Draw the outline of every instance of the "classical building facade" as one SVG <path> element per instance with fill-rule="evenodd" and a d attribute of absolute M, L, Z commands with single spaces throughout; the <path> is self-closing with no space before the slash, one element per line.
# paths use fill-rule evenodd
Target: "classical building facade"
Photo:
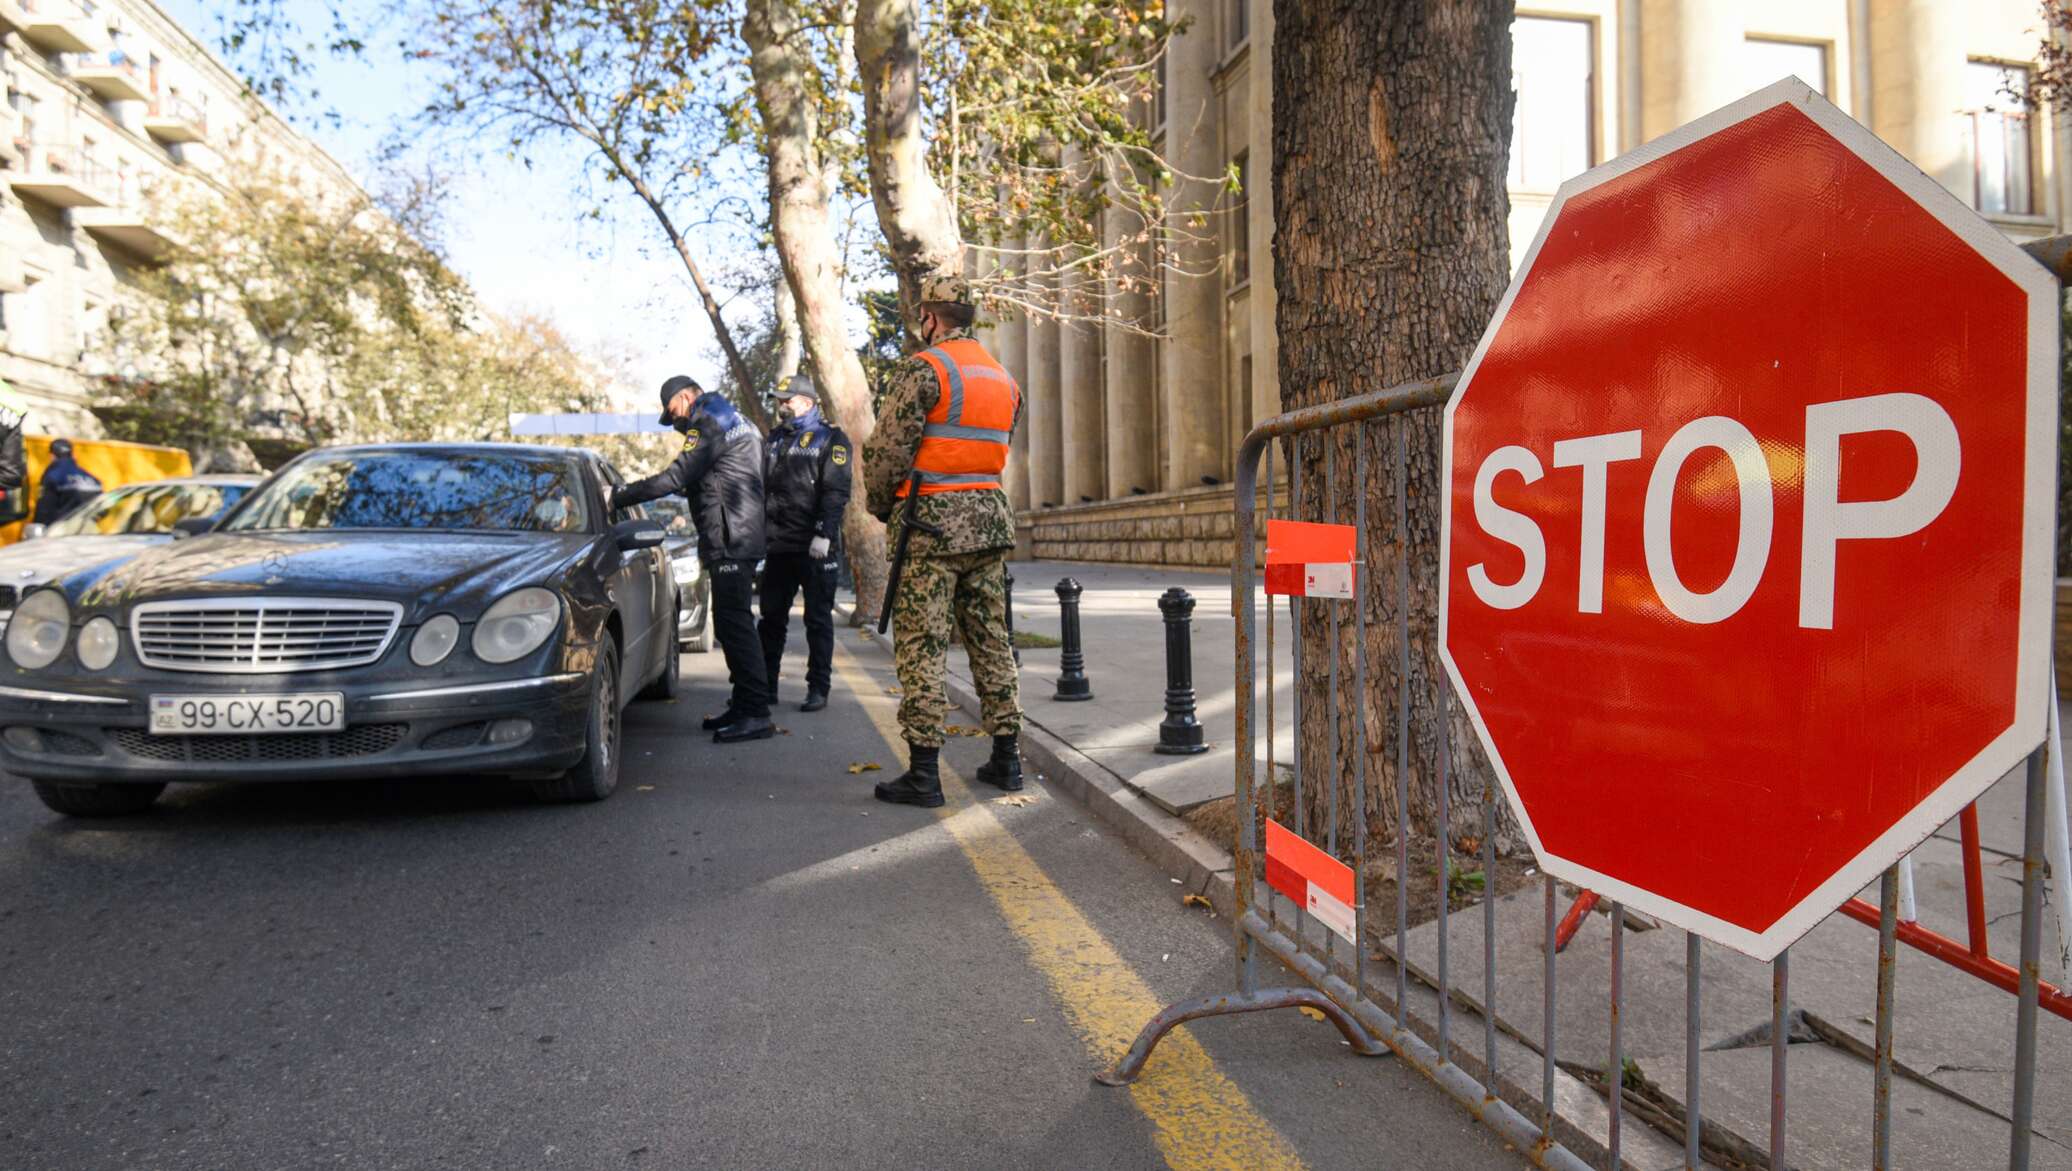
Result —
<path fill-rule="evenodd" d="M 1232 545 L 1231 463 L 1239 441 L 1255 422 L 1279 410 L 1270 192 L 1272 0 L 1168 0 L 1190 29 L 1173 42 L 1166 65 L 1161 151 L 1186 175 L 1216 174 L 1229 166 L 1248 182 L 1217 218 L 1223 255 L 1218 276 L 1164 278 L 1159 339 L 1115 329 L 1011 317 L 995 323 L 985 339 L 1025 384 L 1029 409 L 1008 469 L 1010 492 L 1023 522 L 1024 555 L 1155 564 L 1228 565 Z M 2072 189 L 2058 159 L 2070 142 L 2044 111 L 2026 111 L 2008 95 L 2023 91 L 2044 33 L 2037 0 L 1546 0 L 1519 6 L 1514 31 L 1515 114 L 1509 180 L 1513 261 L 1529 246 L 1560 182 L 1788 74 L 1808 82 L 2016 238 L 2053 235 L 2072 213 Z"/>
<path fill-rule="evenodd" d="M 32 431 L 99 435 L 98 425 L 84 407 L 97 375 L 124 372 L 122 357 L 111 351 L 105 325 L 130 276 L 159 258 L 171 240 L 151 209 L 180 184 L 206 193 L 243 168 L 277 167 L 331 190 L 358 190 L 348 171 L 247 93 L 238 77 L 149 0 L 0 0 L 0 75 L 8 99 L 0 117 L 0 375 L 32 401 Z"/>

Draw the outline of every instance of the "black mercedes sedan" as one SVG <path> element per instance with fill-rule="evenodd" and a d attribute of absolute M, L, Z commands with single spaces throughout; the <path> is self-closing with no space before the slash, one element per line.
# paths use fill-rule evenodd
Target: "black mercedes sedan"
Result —
<path fill-rule="evenodd" d="M 0 643 L 0 767 L 30 780 L 50 808 L 77 816 L 118 815 L 147 808 L 170 781 L 409 777 L 466 772 L 526 775 L 546 800 L 601 800 L 614 790 L 620 767 L 620 715 L 626 696 L 670 697 L 677 687 L 676 587 L 662 550 L 663 526 L 639 513 L 608 517 L 605 490 L 617 474 L 594 453 L 564 448 L 482 444 L 351 446 L 311 451 L 279 469 L 204 535 L 147 550 L 130 560 L 68 575 L 23 595 Z"/>

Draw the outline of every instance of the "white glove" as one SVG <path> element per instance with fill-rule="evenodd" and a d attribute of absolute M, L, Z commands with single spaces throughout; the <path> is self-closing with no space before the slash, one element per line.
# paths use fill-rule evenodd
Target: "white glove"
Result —
<path fill-rule="evenodd" d="M 811 559 L 818 560 L 826 558 L 831 549 L 831 540 L 826 537 L 816 537 L 810 542 L 808 552 Z"/>

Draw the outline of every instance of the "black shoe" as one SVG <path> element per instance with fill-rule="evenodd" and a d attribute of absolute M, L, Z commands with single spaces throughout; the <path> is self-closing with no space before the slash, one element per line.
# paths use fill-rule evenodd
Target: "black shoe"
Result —
<path fill-rule="evenodd" d="M 744 716 L 731 723 L 716 729 L 714 735 L 714 742 L 724 744 L 735 743 L 773 738 L 776 729 L 769 716 L 751 717 Z"/>
<path fill-rule="evenodd" d="M 706 731 L 716 731 L 737 722 L 742 718 L 739 714 L 730 708 L 719 714 L 705 717 L 701 722 L 702 729 Z"/>
<path fill-rule="evenodd" d="M 1022 790 L 1023 778 L 1017 735 L 995 735 L 991 757 L 974 771 L 977 780 L 1009 792 Z"/>
<path fill-rule="evenodd" d="M 939 779 L 939 748 L 909 745 L 910 765 L 908 771 L 892 781 L 874 785 L 874 795 L 879 801 L 930 808 L 941 807 L 945 802 Z"/>
<path fill-rule="evenodd" d="M 800 712 L 817 712 L 826 708 L 828 704 L 828 694 L 823 691 L 809 691 L 806 698 L 799 708 Z"/>

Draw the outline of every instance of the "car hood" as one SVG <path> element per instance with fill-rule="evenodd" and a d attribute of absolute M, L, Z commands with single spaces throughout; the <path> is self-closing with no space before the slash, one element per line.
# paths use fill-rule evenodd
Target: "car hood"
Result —
<path fill-rule="evenodd" d="M 171 543 L 170 536 L 162 534 L 113 534 L 46 538 L 21 542 L 0 550 L 0 586 L 21 587 L 54 579 L 81 570 L 131 557 L 154 547 Z"/>
<path fill-rule="evenodd" d="M 88 608 L 120 609 L 142 602 L 174 598 L 257 596 L 328 596 L 393 601 L 404 605 L 406 624 L 440 610 L 470 621 L 504 592 L 527 585 L 558 585 L 568 567 L 602 548 L 600 537 L 580 534 L 327 531 L 210 534 L 157 547 L 111 569 L 90 582 L 75 582 L 77 602 Z"/>

